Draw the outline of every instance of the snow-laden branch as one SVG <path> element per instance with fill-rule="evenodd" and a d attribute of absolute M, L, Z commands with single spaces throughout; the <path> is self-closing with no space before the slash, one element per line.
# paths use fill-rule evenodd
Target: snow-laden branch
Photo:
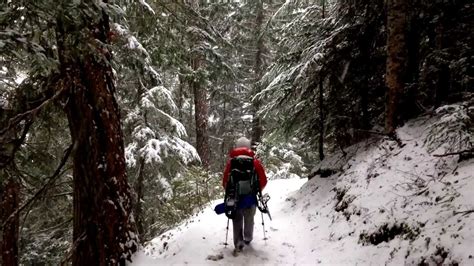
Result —
<path fill-rule="evenodd" d="M 138 0 L 141 5 L 142 5 L 150 12 L 154 15 L 156 14 L 154 10 L 152 8 L 145 0 Z"/>

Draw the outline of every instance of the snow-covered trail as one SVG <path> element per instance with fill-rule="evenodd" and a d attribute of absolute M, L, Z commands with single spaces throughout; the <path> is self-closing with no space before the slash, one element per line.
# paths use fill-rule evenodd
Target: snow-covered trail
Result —
<path fill-rule="evenodd" d="M 216 215 L 213 210 L 214 205 L 223 200 L 214 201 L 201 212 L 177 228 L 167 232 L 155 239 L 134 257 L 132 265 L 181 265 L 185 264 L 218 265 L 240 265 L 244 264 L 251 265 L 259 264 L 274 265 L 284 265 L 293 264 L 298 261 L 298 254 L 297 247 L 302 245 L 305 239 L 300 234 L 294 234 L 296 228 L 303 217 L 296 219 L 288 216 L 294 202 L 291 197 L 308 179 L 281 179 L 277 180 L 270 180 L 264 192 L 270 194 L 271 198 L 268 205 L 272 215 L 273 221 L 269 220 L 267 215 L 264 216 L 266 233 L 268 240 L 263 240 L 263 231 L 261 223 L 261 215 L 258 210 L 255 219 L 254 239 L 251 245 L 246 247 L 238 257 L 232 257 L 233 244 L 232 237 L 232 223 L 229 224 L 228 246 L 224 247 L 227 219 L 224 215 Z M 222 254 L 223 258 L 216 261 L 208 260 L 207 256 L 218 256 Z"/>
<path fill-rule="evenodd" d="M 224 246 L 227 218 L 223 215 L 217 216 L 212 209 L 219 201 L 212 202 L 206 209 L 183 224 L 155 239 L 134 257 L 134 265 L 341 265 L 474 265 L 474 254 L 472 246 L 474 242 L 474 203 L 472 195 L 474 188 L 474 159 L 461 160 L 456 156 L 432 156 L 445 153 L 443 145 L 431 154 L 427 149 L 433 122 L 438 121 L 440 117 L 422 117 L 407 123 L 396 132 L 404 145 L 400 146 L 388 139 L 370 139 L 347 148 L 347 155 L 336 154 L 329 156 L 315 168 L 337 169 L 338 173 L 326 178 L 316 177 L 307 182 L 303 179 L 290 179 L 270 180 L 265 192 L 269 193 L 272 198 L 269 203 L 273 221 L 264 216 L 268 240 L 264 242 L 260 213 L 255 216 L 254 242 L 238 257 L 232 257 L 232 235 L 229 229 L 228 248 Z M 210 256 L 224 256 L 217 261 L 207 260 Z"/>

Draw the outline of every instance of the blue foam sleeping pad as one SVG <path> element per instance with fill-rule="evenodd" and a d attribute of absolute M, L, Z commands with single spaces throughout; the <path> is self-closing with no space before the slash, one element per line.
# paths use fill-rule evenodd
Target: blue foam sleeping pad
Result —
<path fill-rule="evenodd" d="M 256 196 L 252 195 L 248 195 L 241 198 L 238 203 L 237 208 L 238 209 L 250 208 L 256 206 L 257 202 Z M 215 206 L 214 211 L 219 215 L 223 213 L 225 213 L 225 203 L 220 203 Z"/>

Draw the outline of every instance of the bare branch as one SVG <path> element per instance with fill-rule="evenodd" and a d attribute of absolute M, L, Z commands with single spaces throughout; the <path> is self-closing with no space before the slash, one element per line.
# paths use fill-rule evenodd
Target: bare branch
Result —
<path fill-rule="evenodd" d="M 372 130 L 368 130 L 355 128 L 353 129 L 359 132 L 367 133 L 376 135 L 387 136 L 387 134 L 382 132 Z"/>
<path fill-rule="evenodd" d="M 455 215 L 460 214 L 463 216 L 465 216 L 469 214 L 474 213 L 474 209 L 470 209 L 472 210 L 460 211 L 458 212 L 456 211 L 455 210 L 453 214 Z"/>
<path fill-rule="evenodd" d="M 41 110 L 51 102 L 55 100 L 60 97 L 67 87 L 63 85 L 63 88 L 57 91 L 54 95 L 49 98 L 46 99 L 40 104 L 38 106 L 27 111 L 17 115 L 9 120 L 8 124 L 5 128 L 0 131 L 0 135 L 4 134 L 14 126 L 18 124 L 22 121 L 24 120 L 31 119 L 37 115 Z"/>
<path fill-rule="evenodd" d="M 33 197 L 32 197 L 24 204 L 19 208 L 12 213 L 1 225 L 0 229 L 4 227 L 8 222 L 20 212 L 22 211 L 39 198 L 49 187 L 51 185 L 55 182 L 58 177 L 60 177 L 61 170 L 66 163 L 71 153 L 73 145 L 72 144 L 64 151 L 64 155 L 59 165 L 55 171 L 52 176 L 49 177 L 47 182 L 44 184 L 42 188 L 37 191 Z"/>
<path fill-rule="evenodd" d="M 23 130 L 19 139 L 16 139 L 12 142 L 14 143 L 14 147 L 7 159 L 7 160 L 1 163 L 0 162 L 0 166 L 6 166 L 8 165 L 14 160 L 15 156 L 16 153 L 24 142 L 31 126 L 33 123 L 32 121 L 28 121 L 24 126 Z"/>
<path fill-rule="evenodd" d="M 61 228 L 63 226 L 69 224 L 72 220 L 73 222 L 73 217 L 70 218 L 63 222 L 58 224 L 56 224 L 51 227 L 34 232 L 36 234 L 38 234 L 46 232 L 53 230 L 57 228 Z"/>
<path fill-rule="evenodd" d="M 465 153 L 474 153 L 474 149 L 471 149 L 467 150 L 463 150 L 455 152 L 453 152 L 442 154 L 435 154 L 432 156 L 437 157 L 443 157 L 457 155 L 461 155 Z"/>

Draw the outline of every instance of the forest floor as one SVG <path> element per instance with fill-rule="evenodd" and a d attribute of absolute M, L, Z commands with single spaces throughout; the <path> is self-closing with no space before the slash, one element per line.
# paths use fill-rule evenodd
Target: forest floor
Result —
<path fill-rule="evenodd" d="M 474 159 L 459 161 L 457 156 L 433 157 L 438 151 L 429 153 L 425 145 L 428 129 L 434 118 L 419 118 L 408 123 L 397 131 L 403 146 L 387 139 L 370 139 L 366 142 L 355 145 L 346 150 L 347 155 L 337 154 L 329 157 L 316 167 L 334 169 L 338 172 L 326 178 L 316 176 L 307 182 L 303 179 L 288 179 L 270 180 L 266 190 L 272 198 L 269 203 L 273 221 L 265 217 L 265 227 L 268 240 L 264 241 L 260 213 L 256 214 L 254 240 L 237 258 L 232 256 L 232 245 L 224 246 L 227 218 L 223 215 L 217 216 L 213 211 L 213 207 L 222 200 L 210 203 L 205 209 L 176 228 L 159 236 L 146 245 L 134 258 L 133 265 L 171 265 L 194 264 L 217 265 L 301 265 L 305 264 L 340 265 L 474 265 L 474 196 Z M 230 226 L 228 244 L 232 243 L 232 231 Z"/>

